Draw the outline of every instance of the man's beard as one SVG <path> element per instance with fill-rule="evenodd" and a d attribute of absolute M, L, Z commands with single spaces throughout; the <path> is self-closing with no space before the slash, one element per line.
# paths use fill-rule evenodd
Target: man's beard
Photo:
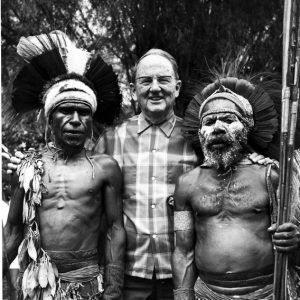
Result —
<path fill-rule="evenodd" d="M 242 130 L 231 133 L 227 133 L 220 136 L 215 135 L 211 135 L 207 138 L 204 138 L 200 133 L 199 135 L 200 141 L 204 155 L 206 163 L 211 166 L 217 169 L 225 170 L 234 165 L 238 163 L 242 158 L 244 154 L 247 142 L 248 131 L 249 132 L 248 128 L 244 127 Z M 221 147 L 216 149 L 214 146 L 216 142 L 221 142 L 225 144 Z"/>

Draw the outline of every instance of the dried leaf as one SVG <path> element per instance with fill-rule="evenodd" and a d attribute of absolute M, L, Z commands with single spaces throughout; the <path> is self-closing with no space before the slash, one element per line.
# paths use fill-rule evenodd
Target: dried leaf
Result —
<path fill-rule="evenodd" d="M 29 165 L 29 162 L 25 160 L 23 161 L 22 162 L 20 166 L 20 169 L 18 171 L 20 186 L 21 187 L 23 187 L 24 183 L 25 173 L 26 170 Z"/>
<path fill-rule="evenodd" d="M 49 262 L 48 265 L 48 281 L 51 287 L 54 285 L 56 285 L 54 272 L 51 262 Z"/>
<path fill-rule="evenodd" d="M 42 169 L 43 165 L 44 164 L 42 160 L 37 160 L 37 167 L 40 169 Z"/>
<path fill-rule="evenodd" d="M 32 237 L 29 239 L 28 248 L 28 253 L 31 258 L 35 261 L 37 260 L 37 253 Z"/>
<path fill-rule="evenodd" d="M 25 300 L 28 294 L 27 293 L 27 281 L 28 273 L 30 268 L 30 264 L 26 269 L 23 275 L 22 282 L 22 286 L 23 296 Z"/>
<path fill-rule="evenodd" d="M 48 281 L 51 288 L 51 295 L 54 297 L 56 290 L 56 283 L 54 271 L 52 265 L 50 261 L 48 264 Z"/>
<path fill-rule="evenodd" d="M 32 198 L 33 202 L 38 205 L 41 205 L 41 192 L 40 189 L 37 193 L 35 192 L 33 193 Z"/>
<path fill-rule="evenodd" d="M 28 190 L 29 190 L 31 181 L 33 180 L 34 174 L 34 166 L 35 165 L 31 164 L 25 169 L 24 174 L 23 187 L 25 191 L 26 194 Z"/>
<path fill-rule="evenodd" d="M 42 288 L 46 288 L 46 287 L 48 283 L 48 271 L 47 266 L 45 262 L 41 262 L 39 265 L 38 278 L 39 283 Z"/>
<path fill-rule="evenodd" d="M 37 174 L 35 174 L 32 181 L 32 186 L 33 192 L 38 193 L 38 192 L 40 188 L 40 176 Z"/>
<path fill-rule="evenodd" d="M 35 207 L 34 203 L 32 203 L 29 205 L 28 220 L 29 223 L 35 220 L 35 213 L 36 215 Z"/>
<path fill-rule="evenodd" d="M 31 263 L 31 267 L 28 273 L 27 279 L 26 290 L 27 293 L 30 298 L 34 297 L 35 293 L 35 289 L 38 285 L 37 274 L 38 270 L 34 263 Z"/>
<path fill-rule="evenodd" d="M 23 214 L 22 212 L 23 216 L 23 223 L 27 223 L 29 210 L 28 203 L 27 204 L 26 200 L 23 200 Z"/>
<path fill-rule="evenodd" d="M 27 238 L 25 238 L 20 245 L 18 249 L 18 260 L 20 267 L 20 268 L 24 269 L 27 264 L 28 260 L 28 253 L 27 249 L 28 245 L 28 241 Z"/>

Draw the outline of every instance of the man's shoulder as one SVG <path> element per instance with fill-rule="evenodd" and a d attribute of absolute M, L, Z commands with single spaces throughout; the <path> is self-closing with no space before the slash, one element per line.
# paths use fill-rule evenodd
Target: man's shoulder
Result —
<path fill-rule="evenodd" d="M 201 173 L 202 171 L 200 167 L 200 166 L 193 168 L 192 170 L 188 171 L 180 176 L 179 180 L 179 184 L 191 184 L 195 181 L 197 181 L 197 179 Z"/>
<path fill-rule="evenodd" d="M 112 156 L 105 154 L 93 154 L 93 155 L 89 157 L 97 164 L 106 167 L 113 167 L 119 164 L 117 162 Z"/>

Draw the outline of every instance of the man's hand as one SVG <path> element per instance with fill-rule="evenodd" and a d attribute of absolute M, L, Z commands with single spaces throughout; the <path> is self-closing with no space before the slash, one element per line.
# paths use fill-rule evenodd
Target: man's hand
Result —
<path fill-rule="evenodd" d="M 298 227 L 294 224 L 289 222 L 281 225 L 277 227 L 277 225 L 276 224 L 272 224 L 268 229 L 268 230 L 273 236 L 273 241 L 275 249 L 279 252 L 291 252 L 300 247 L 300 231 Z"/>
<path fill-rule="evenodd" d="M 264 156 L 255 152 L 249 155 L 249 159 L 254 163 L 262 165 L 267 165 L 275 162 L 274 161 L 274 160 L 268 157 L 264 157 Z"/>
<path fill-rule="evenodd" d="M 21 159 L 25 158 L 24 157 L 24 156 L 21 151 L 16 151 L 15 154 L 15 156 L 10 157 L 10 163 L 7 164 L 8 169 L 7 172 L 8 174 L 12 174 L 13 172 L 17 170 L 18 165 L 21 163 Z"/>

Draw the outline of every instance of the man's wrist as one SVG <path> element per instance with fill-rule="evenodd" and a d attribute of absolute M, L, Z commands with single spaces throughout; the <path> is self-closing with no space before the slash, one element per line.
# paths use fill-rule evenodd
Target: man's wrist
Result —
<path fill-rule="evenodd" d="M 195 298 L 195 296 L 194 289 L 184 288 L 173 289 L 174 295 L 174 300 L 194 300 Z"/>
<path fill-rule="evenodd" d="M 122 290 L 124 283 L 124 268 L 123 264 L 121 265 L 110 263 L 105 266 L 104 287 L 103 299 L 122 299 Z"/>

